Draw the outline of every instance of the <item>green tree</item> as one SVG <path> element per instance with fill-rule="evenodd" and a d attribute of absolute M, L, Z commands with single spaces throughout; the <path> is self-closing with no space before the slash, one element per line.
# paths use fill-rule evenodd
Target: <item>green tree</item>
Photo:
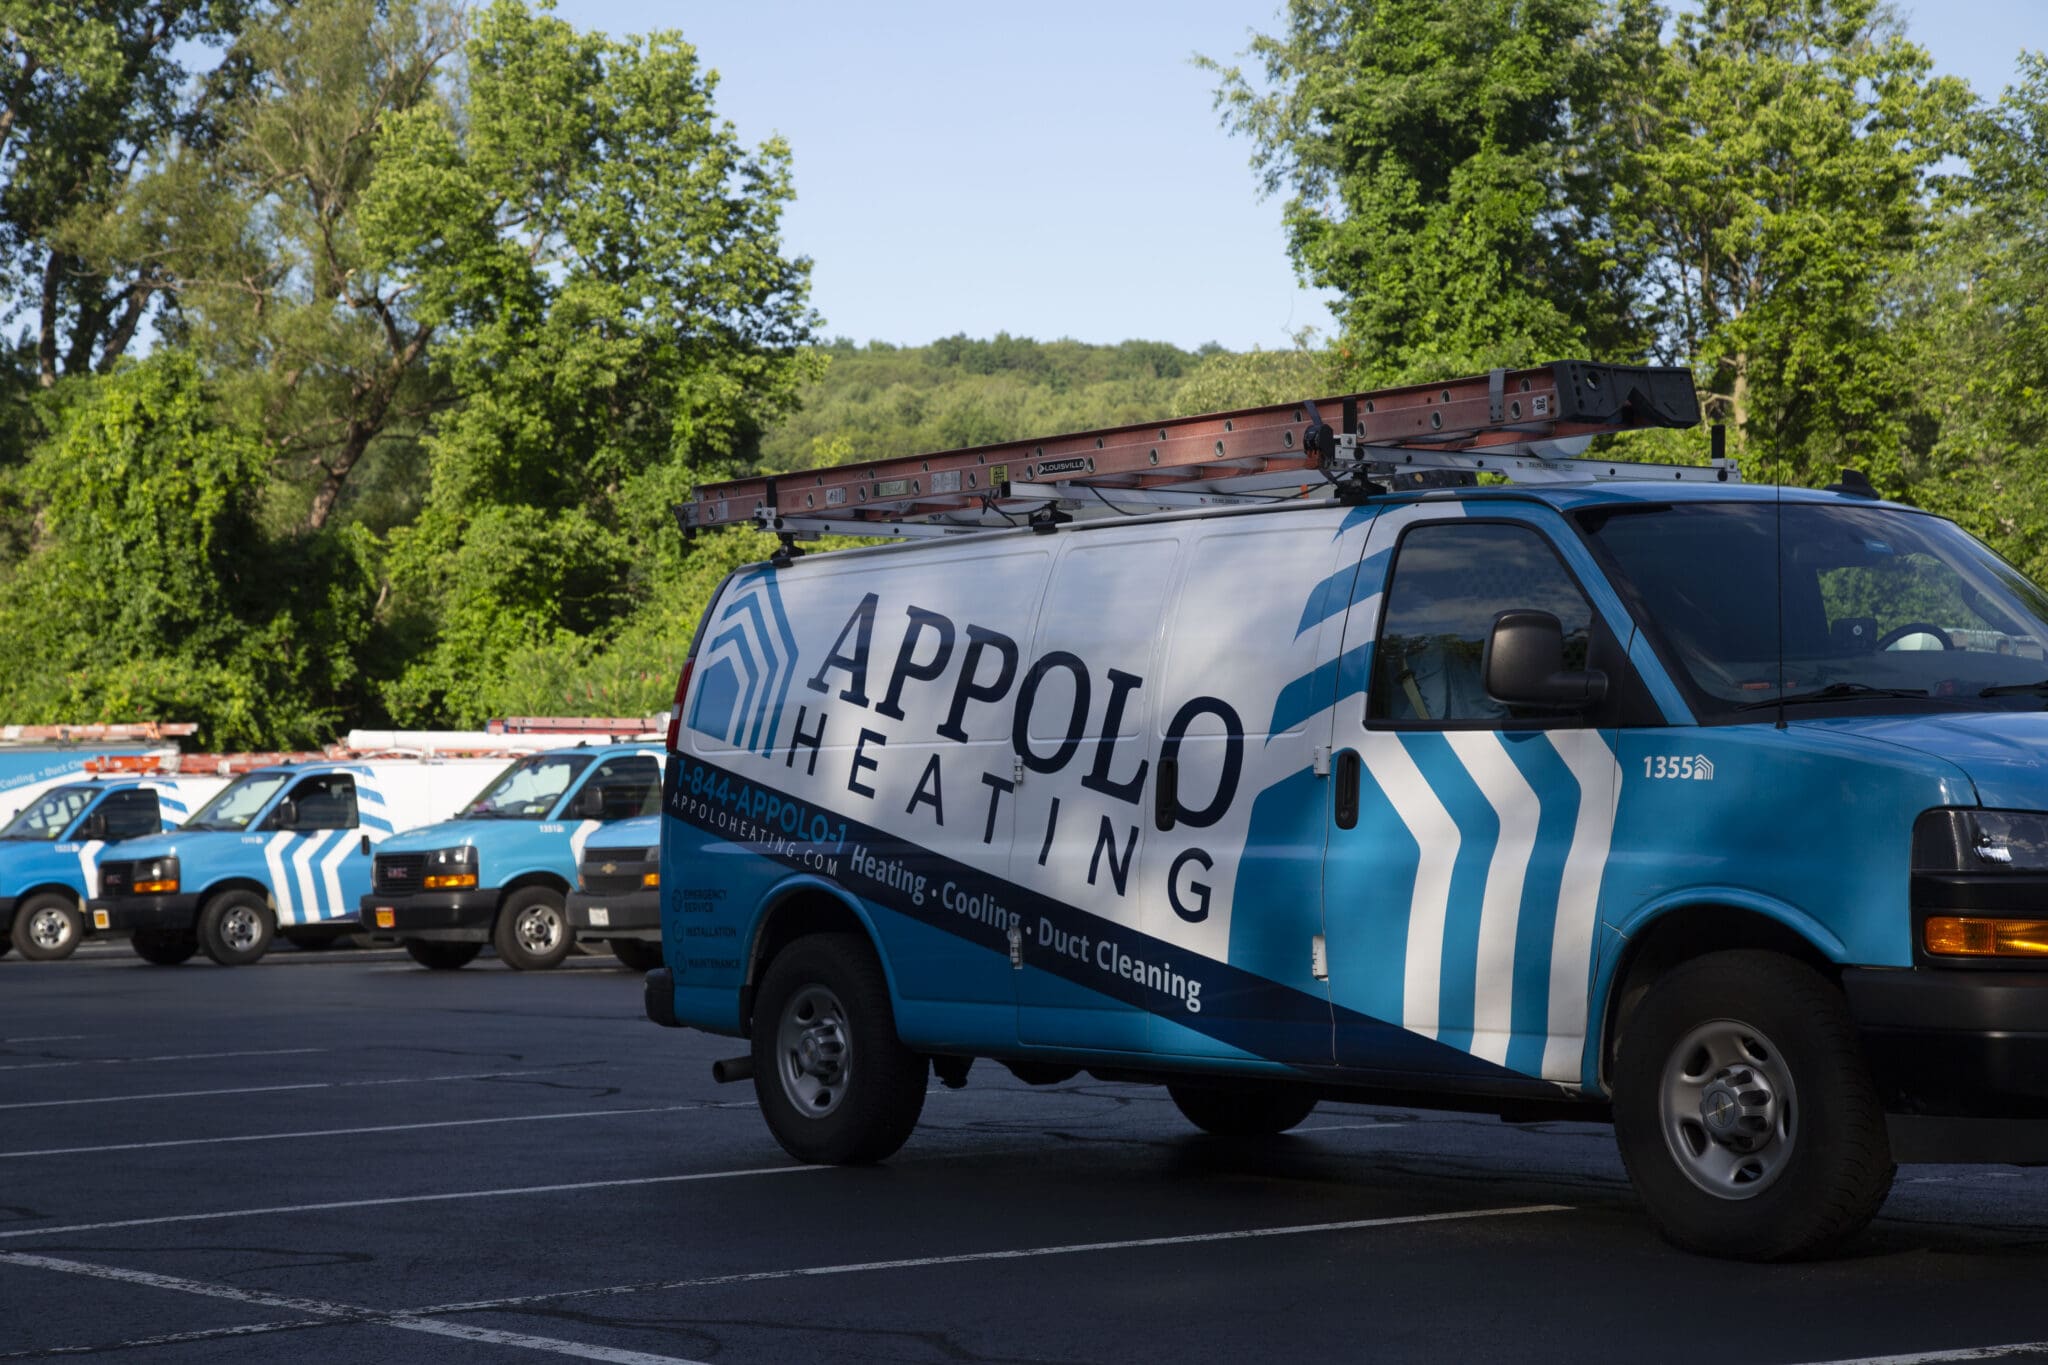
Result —
<path fill-rule="evenodd" d="M 1677 15 L 1672 39 L 1642 74 L 1626 116 L 1632 148 L 1615 183 L 1613 212 L 1618 234 L 1647 267 L 1647 303 L 1658 325 L 1653 352 L 1660 360 L 1694 366 L 1710 418 L 1727 422 L 1752 477 L 1826 482 L 1841 464 L 1862 464 L 1887 491 L 1904 492 L 1900 460 L 1914 360 L 1886 313 L 1890 287 L 1925 241 L 1940 158 L 1956 147 L 1970 92 L 1959 80 L 1930 77 L 1931 62 L 1877 0 L 1708 0 Z"/>
<path fill-rule="evenodd" d="M 462 37 L 459 13 L 447 0 L 302 0 L 248 26 L 234 55 L 240 76 L 214 141 L 185 145 L 132 193 L 140 216 L 164 225 L 158 256 L 175 281 L 180 318 L 170 334 L 202 355 L 243 418 L 262 432 L 282 477 L 270 493 L 282 519 L 317 531 L 332 519 L 356 472 L 380 441 L 404 459 L 438 396 L 426 364 L 436 327 L 408 307 L 408 281 L 376 267 L 364 245 L 360 207 L 378 173 L 378 134 L 387 120 L 424 105 L 445 118 L 434 80 Z M 416 510 L 416 499 L 400 499 L 400 514 Z"/>
<path fill-rule="evenodd" d="M 2020 57 L 2017 82 L 1970 123 L 1969 174 L 1950 187 L 1956 210 L 1945 216 L 1940 234 L 1905 281 L 1898 313 L 1903 340 L 1919 362 L 1904 399 L 1920 422 L 1905 479 L 1916 502 L 1956 519 L 2005 553 L 2038 581 L 2048 581 L 2048 350 L 2048 58 L 2030 53 Z"/>
<path fill-rule="evenodd" d="M 408 288 L 412 315 L 440 335 L 436 364 L 455 401 L 436 418 L 430 438 L 431 482 L 420 520 L 394 534 L 395 631 L 416 647 L 386 696 L 403 719 L 479 720 L 490 681 L 519 648 L 573 649 L 642 601 L 676 552 L 667 510 L 696 475 L 751 464 L 762 427 L 793 404 L 799 384 L 812 370 L 807 260 L 782 254 L 779 217 L 792 192 L 787 147 L 775 139 L 750 152 L 713 110 L 714 77 L 675 33 L 623 41 L 582 33 L 515 0 L 500 0 L 476 16 L 460 110 L 425 103 L 387 121 L 377 139 L 379 166 L 361 205 L 364 240 L 379 274 Z"/>
<path fill-rule="evenodd" d="M 121 357 L 172 283 L 122 212 L 124 194 L 143 162 L 173 137 L 200 143 L 211 135 L 207 103 L 195 94 L 180 56 L 195 47 L 229 42 L 243 21 L 246 0 L 0 0 L 0 285 L 9 318 L 28 312 L 34 320 L 21 360 L 43 388 L 65 376 L 107 371 Z"/>
<path fill-rule="evenodd" d="M 1618 72 L 1655 37 L 1655 19 L 1639 5 L 1623 10 L 1624 22 L 1603 22 L 1601 0 L 1288 0 L 1284 33 L 1255 36 L 1250 53 L 1263 68 L 1263 87 L 1238 68 L 1198 59 L 1221 78 L 1217 100 L 1229 128 L 1250 138 L 1266 193 L 1287 192 L 1285 220 L 1291 257 L 1303 280 L 1339 291 L 1337 359 L 1346 383 L 1362 386 L 1419 381 L 1590 351 L 1607 356 L 1636 349 L 1628 266 L 1609 235 L 1605 208 L 1618 146 L 1612 136 Z"/>
<path fill-rule="evenodd" d="M 37 532 L 29 554 L 7 572 L 0 593 L 0 638 L 11 665 L 0 681 L 0 713 L 22 721 L 128 720 L 154 717 L 198 720 L 203 743 L 230 746 L 317 743 L 360 698 L 357 655 L 364 643 L 374 585 L 362 536 L 280 541 L 265 537 L 256 514 L 269 462 L 253 434 L 218 421 L 219 405 L 189 354 L 169 348 L 101 380 L 71 381 L 48 402 L 55 430 L 11 480 L 10 492 L 34 510 Z"/>

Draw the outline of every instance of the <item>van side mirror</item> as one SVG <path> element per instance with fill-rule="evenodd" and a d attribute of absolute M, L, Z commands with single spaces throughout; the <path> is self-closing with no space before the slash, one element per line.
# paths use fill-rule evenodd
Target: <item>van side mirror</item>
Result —
<path fill-rule="evenodd" d="M 599 784 L 594 782 L 583 787 L 571 801 L 566 813 L 569 819 L 602 819 L 605 789 Z"/>
<path fill-rule="evenodd" d="M 1586 711 L 1605 698 L 1609 679 L 1600 670 L 1566 670 L 1562 624 L 1554 614 L 1529 608 L 1500 612 L 1490 630 L 1481 663 L 1486 692 L 1495 700 L 1510 706 L 1567 711 Z"/>
<path fill-rule="evenodd" d="M 294 830 L 298 827 L 299 819 L 298 803 L 288 797 L 280 802 L 273 817 L 273 827 L 279 830 Z"/>
<path fill-rule="evenodd" d="M 86 816 L 80 828 L 80 837 L 85 840 L 96 840 L 105 841 L 108 836 L 108 822 L 104 812 L 94 811 Z"/>

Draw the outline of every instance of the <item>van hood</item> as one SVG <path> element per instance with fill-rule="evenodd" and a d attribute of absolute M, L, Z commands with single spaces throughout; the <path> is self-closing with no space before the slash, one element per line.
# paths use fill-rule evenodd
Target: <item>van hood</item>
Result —
<path fill-rule="evenodd" d="M 1852 733 L 1945 760 L 1961 769 L 1975 786 L 1980 804 L 1990 808 L 2048 810 L 2048 712 L 1999 711 L 1905 716 L 1846 717 L 1802 722 L 1816 729 Z"/>

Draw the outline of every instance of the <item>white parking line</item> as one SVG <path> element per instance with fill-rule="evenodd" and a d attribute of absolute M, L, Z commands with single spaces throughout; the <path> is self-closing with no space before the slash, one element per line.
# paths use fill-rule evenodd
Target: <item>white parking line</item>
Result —
<path fill-rule="evenodd" d="M 1948 1362 L 1964 1362 L 2006 1359 L 2030 1355 L 2048 1355 L 2048 1341 L 2033 1342 L 1940 1350 L 1927 1352 L 1851 1358 L 1826 1362 L 1816 1362 L 1812 1365 L 1943 1365 Z"/>
<path fill-rule="evenodd" d="M 1128 1250 L 1228 1242 L 1571 1211 L 1571 1205 L 1543 1204 L 1224 1231 L 888 1260 L 644 1282 L 580 1290 L 438 1305 L 411 1311 L 423 1315 L 497 1311 L 580 1298 L 746 1284 L 791 1279 Z"/>
<path fill-rule="evenodd" d="M 396 1205 L 469 1200 L 588 1190 L 686 1183 L 753 1176 L 825 1171 L 837 1168 L 817 1165 L 789 1165 L 675 1175 L 564 1183 L 482 1190 L 384 1197 L 83 1223 L 34 1228 L 10 1228 L 0 1232 L 0 1239 L 38 1238 L 53 1235 L 136 1227 L 194 1223 L 275 1215 L 284 1215 Z"/>
<path fill-rule="evenodd" d="M 340 1303 L 268 1294 L 226 1285 L 47 1257 L 0 1252 L 0 1264 L 72 1274 L 306 1314 L 340 1323 L 356 1323 L 532 1350 L 620 1365 L 702 1365 L 679 1358 L 496 1330 L 466 1324 L 439 1322 L 404 1313 L 387 1313 Z"/>
<path fill-rule="evenodd" d="M 329 1050 L 322 1048 L 293 1048 L 287 1049 L 232 1051 L 135 1057 L 76 1059 L 66 1059 L 17 1064 L 0 1065 L 0 1071 L 13 1071 L 80 1066 L 151 1063 L 253 1057 L 266 1057 L 323 1053 Z"/>
<path fill-rule="evenodd" d="M 48 1100 L 0 1104 L 0 1111 L 33 1108 L 209 1097 L 233 1095 L 467 1080 L 491 1079 L 553 1073 L 564 1068 L 551 1067 L 477 1073 L 356 1080 L 311 1082 L 245 1087 Z M 588 1064 L 566 1064 L 582 1069 Z"/>
<path fill-rule="evenodd" d="M 0 1039 L 0 1045 L 10 1045 L 18 1043 L 67 1041 L 84 1040 L 92 1035 L 37 1035 Z"/>
<path fill-rule="evenodd" d="M 256 1134 L 247 1134 L 37 1150 L 0 1151 L 0 1160 L 75 1155 L 181 1147 L 373 1134 L 499 1124 L 681 1112 L 713 1108 L 737 1108 L 743 1106 L 694 1103 L 679 1105 L 489 1117 L 484 1118 Z M 754 1108 L 751 1100 L 743 1107 Z"/>
<path fill-rule="evenodd" d="M 1330 1124 L 1300 1127 L 1289 1130 L 1290 1133 L 1301 1134 L 1321 1132 L 1378 1129 L 1398 1129 L 1414 1125 L 1407 1121 L 1374 1121 L 1370 1122 L 1343 1124 Z"/>

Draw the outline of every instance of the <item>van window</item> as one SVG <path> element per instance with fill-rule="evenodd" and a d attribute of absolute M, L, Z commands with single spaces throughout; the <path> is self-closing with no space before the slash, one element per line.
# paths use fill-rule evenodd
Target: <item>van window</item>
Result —
<path fill-rule="evenodd" d="M 591 776 L 580 795 L 584 817 L 608 821 L 656 813 L 659 807 L 661 773 L 657 760 L 649 755 L 630 755 L 603 761 Z"/>
<path fill-rule="evenodd" d="M 297 816 L 293 828 L 300 831 L 348 829 L 357 825 L 357 805 L 354 778 L 346 773 L 329 773 L 306 778 L 293 788 L 287 798 L 297 806 Z"/>
<path fill-rule="evenodd" d="M 0 838 L 16 840 L 55 841 L 86 808 L 100 789 L 90 786 L 70 786 L 53 789 L 24 809 L 0 834 Z"/>
<path fill-rule="evenodd" d="M 146 788 L 116 792 L 108 796 L 97 809 L 106 821 L 105 840 L 113 841 L 156 834 L 162 831 L 163 826 L 157 793 Z"/>
<path fill-rule="evenodd" d="M 1567 669 L 1585 668 L 1591 634 L 1592 608 L 1548 542 L 1531 527 L 1506 523 L 1442 522 L 1412 527 L 1398 543 L 1374 665 L 1367 718 L 1401 723 L 1502 724 L 1512 719 L 1508 707 L 1487 695 L 1480 667 L 1493 620 L 1505 610 L 1534 609 L 1552 613 L 1563 626 Z"/>

